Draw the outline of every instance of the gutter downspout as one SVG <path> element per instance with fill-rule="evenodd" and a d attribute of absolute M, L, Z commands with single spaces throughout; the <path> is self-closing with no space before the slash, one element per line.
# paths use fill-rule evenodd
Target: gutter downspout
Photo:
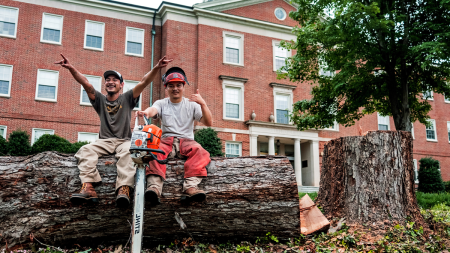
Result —
<path fill-rule="evenodd" d="M 151 69 L 153 69 L 154 63 L 154 45 L 155 35 L 156 33 L 155 26 L 156 10 L 155 10 L 153 18 L 152 31 L 151 30 L 152 38 L 152 44 L 151 51 L 152 49 L 151 58 Z M 153 102 L 153 80 L 150 85 L 150 107 L 152 106 Z"/>

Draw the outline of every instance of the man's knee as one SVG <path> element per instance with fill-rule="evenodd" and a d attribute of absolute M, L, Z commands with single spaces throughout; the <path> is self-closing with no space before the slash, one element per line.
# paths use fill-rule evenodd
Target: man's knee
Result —
<path fill-rule="evenodd" d="M 94 148 L 92 144 L 89 144 L 82 146 L 75 155 L 75 156 L 78 160 L 83 159 L 85 159 L 92 156 L 93 155 L 97 155 L 97 154 L 94 150 Z"/>

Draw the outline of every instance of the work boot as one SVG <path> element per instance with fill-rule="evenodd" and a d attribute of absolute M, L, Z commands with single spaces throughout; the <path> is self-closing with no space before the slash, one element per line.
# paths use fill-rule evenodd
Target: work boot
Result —
<path fill-rule="evenodd" d="M 181 197 L 182 202 L 201 202 L 205 200 L 206 198 L 206 193 L 202 190 L 200 190 L 195 187 L 191 187 L 184 191 L 184 196 Z"/>
<path fill-rule="evenodd" d="M 125 185 L 119 188 L 117 192 L 116 202 L 116 206 L 120 208 L 125 208 L 129 206 L 130 204 L 130 187 Z"/>
<path fill-rule="evenodd" d="M 95 204 L 98 204 L 99 201 L 97 195 L 93 186 L 92 183 L 83 183 L 80 191 L 81 192 L 72 194 L 70 200 L 73 204 L 78 205 L 88 202 Z"/>
<path fill-rule="evenodd" d="M 149 201 L 151 205 L 157 205 L 161 203 L 160 200 L 161 194 L 157 188 L 155 187 L 150 186 L 146 189 L 145 194 L 145 199 L 148 203 Z"/>

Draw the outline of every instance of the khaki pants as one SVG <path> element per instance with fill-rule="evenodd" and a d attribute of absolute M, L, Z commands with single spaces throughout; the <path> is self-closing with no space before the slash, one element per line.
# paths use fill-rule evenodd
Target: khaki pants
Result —
<path fill-rule="evenodd" d="M 136 170 L 133 165 L 129 150 L 131 142 L 128 140 L 113 138 L 107 139 L 100 139 L 90 144 L 84 146 L 74 155 L 78 160 L 78 166 L 80 170 L 80 178 L 83 183 L 89 182 L 90 183 L 101 182 L 101 178 L 97 168 L 98 158 L 104 155 L 114 154 L 118 160 L 116 164 L 117 169 L 116 190 L 121 186 L 126 185 L 134 188 L 134 179 Z"/>

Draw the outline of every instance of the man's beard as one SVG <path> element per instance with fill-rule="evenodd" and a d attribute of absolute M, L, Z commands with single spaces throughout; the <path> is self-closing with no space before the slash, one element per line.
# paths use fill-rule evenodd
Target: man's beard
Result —
<path fill-rule="evenodd" d="M 107 90 L 108 95 L 110 96 L 114 96 L 115 94 L 119 93 L 121 89 L 117 90 L 119 91 L 109 91 Z"/>

